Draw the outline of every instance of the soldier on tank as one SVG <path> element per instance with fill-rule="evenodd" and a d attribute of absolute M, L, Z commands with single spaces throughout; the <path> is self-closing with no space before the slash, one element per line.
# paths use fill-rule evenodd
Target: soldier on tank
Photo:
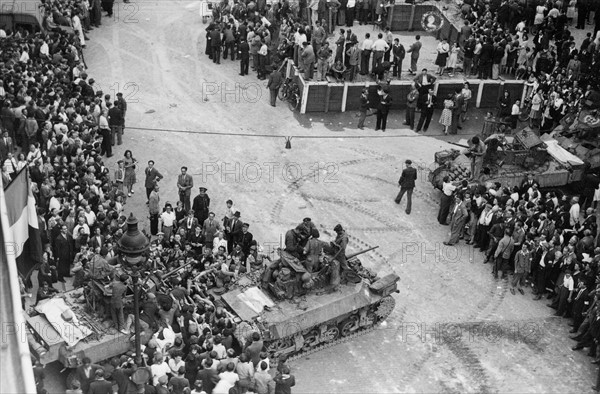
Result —
<path fill-rule="evenodd" d="M 316 233 L 318 239 L 319 233 L 315 225 L 311 220 L 311 218 L 303 218 L 303 222 L 299 224 L 295 229 L 299 231 L 301 238 L 300 243 L 303 248 L 307 243 L 311 236 Z"/>
<path fill-rule="evenodd" d="M 300 231 L 296 228 L 287 231 L 285 237 L 285 251 L 295 257 L 299 259 L 303 252 L 303 248 L 300 243 L 301 239 L 301 235 Z"/>
<path fill-rule="evenodd" d="M 304 254 L 306 255 L 306 259 L 304 263 L 305 268 L 311 273 L 316 271 L 319 264 L 320 258 L 324 247 L 326 243 L 318 239 L 320 234 L 316 228 L 312 230 L 311 236 L 308 241 L 304 247 Z"/>

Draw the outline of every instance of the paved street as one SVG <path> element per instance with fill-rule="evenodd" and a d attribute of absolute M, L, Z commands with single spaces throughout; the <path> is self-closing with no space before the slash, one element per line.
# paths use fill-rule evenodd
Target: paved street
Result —
<path fill-rule="evenodd" d="M 382 275 L 395 271 L 401 278 L 394 312 L 382 327 L 354 340 L 316 353 L 291 363 L 297 382 L 294 393 L 496 392 L 589 392 L 597 371 L 583 352 L 572 352 L 566 320 L 554 317 L 544 301 L 534 302 L 529 289 L 525 296 L 509 294 L 507 282 L 494 281 L 479 252 L 462 244 L 456 248 L 443 246 L 448 230 L 436 222 L 439 195 L 426 180 L 435 152 L 452 147 L 445 140 L 416 134 L 401 126 L 405 114 L 392 112 L 386 134 L 373 131 L 374 118 L 364 131 L 356 131 L 354 114 L 335 115 L 291 113 L 285 105 L 270 108 L 265 83 L 252 76 L 238 77 L 239 63 L 221 59 L 221 66 L 214 65 L 204 54 L 206 28 L 199 16 L 199 2 L 177 1 L 152 1 L 115 5 L 115 20 L 104 19 L 102 28 L 92 31 L 85 55 L 90 73 L 105 93 L 123 92 L 129 104 L 124 142 L 108 162 L 112 169 L 127 148 L 140 163 L 135 193 L 127 202 L 126 212 L 133 211 L 149 230 L 143 184 L 143 167 L 152 158 L 165 178 L 161 183 L 161 202 L 176 201 L 176 177 L 182 164 L 188 166 L 196 186 L 206 186 L 217 218 L 224 217 L 225 201 L 231 197 L 255 237 L 268 248 L 279 245 L 282 234 L 307 216 L 330 232 L 320 238 L 332 237 L 334 224 L 341 223 L 350 235 L 350 252 L 376 245 L 380 248 L 361 257 L 364 264 Z M 420 172 L 410 216 L 394 203 L 398 178 L 406 159 L 414 160 Z M 481 115 L 474 111 L 466 134 L 481 130 Z M 54 375 L 49 389 L 60 391 L 62 382 Z M 430 133 L 440 133 L 435 113 Z M 284 148 L 286 136 L 293 136 L 290 150 Z"/>

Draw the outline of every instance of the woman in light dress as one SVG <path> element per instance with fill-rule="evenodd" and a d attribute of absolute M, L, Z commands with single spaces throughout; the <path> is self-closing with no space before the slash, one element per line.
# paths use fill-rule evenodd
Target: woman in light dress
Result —
<path fill-rule="evenodd" d="M 452 77 L 454 76 L 454 71 L 456 67 L 458 59 L 459 48 L 457 44 L 458 43 L 453 43 L 451 48 L 450 51 L 450 55 L 447 63 L 446 68 L 450 70 L 449 72 L 449 76 Z"/>
<path fill-rule="evenodd" d="M 472 95 L 472 91 L 471 91 L 469 82 L 465 82 L 462 89 L 461 94 L 462 94 L 464 99 L 464 103 L 461 110 L 461 120 L 464 124 L 467 118 L 467 113 Z"/>
<path fill-rule="evenodd" d="M 441 114 L 439 121 L 444 127 L 444 134 L 448 136 L 448 131 L 449 127 L 452 123 L 452 110 L 454 103 L 452 99 L 454 95 L 450 94 L 444 101 L 444 108 Z"/>

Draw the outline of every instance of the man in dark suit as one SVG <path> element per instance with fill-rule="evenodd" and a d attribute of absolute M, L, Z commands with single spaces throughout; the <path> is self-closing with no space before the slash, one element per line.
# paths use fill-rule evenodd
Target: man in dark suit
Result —
<path fill-rule="evenodd" d="M 578 284 L 578 288 L 574 296 L 572 311 L 573 319 L 573 327 L 570 333 L 577 333 L 585 317 L 584 314 L 590 302 L 589 292 L 587 288 L 587 284 L 584 280 L 580 280 Z"/>
<path fill-rule="evenodd" d="M 199 187 L 199 194 L 195 197 L 193 201 L 192 208 L 194 211 L 199 224 L 203 224 L 206 219 L 207 219 L 209 215 L 210 197 L 206 194 L 207 188 L 203 187 Z"/>
<path fill-rule="evenodd" d="M 412 202 L 412 193 L 415 186 L 415 182 L 417 178 L 417 173 L 416 169 L 412 167 L 412 160 L 405 160 L 406 168 L 402 172 L 399 182 L 400 190 L 395 200 L 396 204 L 400 204 L 401 201 L 405 193 L 407 194 L 407 199 L 406 214 L 410 214 L 411 210 Z"/>
<path fill-rule="evenodd" d="M 248 42 L 246 41 L 246 37 L 241 37 L 240 40 L 241 40 L 238 49 L 238 54 L 240 58 L 240 71 L 239 75 L 243 76 L 248 75 L 249 65 L 250 53 L 250 48 Z"/>
<path fill-rule="evenodd" d="M 417 40 L 412 44 L 407 52 L 412 54 L 411 55 L 411 65 L 409 69 L 409 73 L 414 75 L 416 73 L 417 69 L 417 64 L 419 57 L 422 44 L 420 41 L 420 35 L 416 35 L 415 39 Z"/>
<path fill-rule="evenodd" d="M 184 205 L 184 210 L 189 211 L 191 207 L 191 203 L 190 199 L 191 193 L 191 189 L 193 186 L 193 179 L 191 175 L 187 174 L 188 167 L 183 166 L 181 169 L 181 173 L 178 177 L 177 186 L 180 200 Z"/>
<path fill-rule="evenodd" d="M 112 382 L 107 381 L 104 377 L 105 373 L 103 369 L 101 367 L 95 371 L 95 380 L 91 382 L 89 387 L 88 394 L 112 394 Z"/>
<path fill-rule="evenodd" d="M 109 126 L 111 130 L 111 143 L 113 147 L 116 141 L 117 145 L 122 145 L 122 138 L 124 121 L 122 112 L 119 106 L 119 101 L 114 101 L 113 105 L 107 103 L 109 108 L 108 113 L 108 120 Z"/>
<path fill-rule="evenodd" d="M 422 127 L 424 132 L 426 132 L 430 123 L 434 110 L 436 103 L 436 97 L 433 93 L 433 88 L 430 88 L 424 98 L 424 102 L 422 108 L 421 113 L 417 127 L 417 132 L 420 132 Z"/>
<path fill-rule="evenodd" d="M 242 252 L 244 253 L 244 257 L 243 261 L 245 262 L 245 260 L 249 254 L 250 252 L 250 248 L 253 242 L 253 236 L 249 231 L 248 233 L 249 224 L 247 223 L 243 223 L 242 228 L 242 233 L 240 236 L 240 240 L 239 244 L 240 244 L 242 248 Z"/>
<path fill-rule="evenodd" d="M 203 236 L 205 241 L 204 244 L 212 250 L 213 246 L 213 241 L 217 234 L 221 229 L 220 223 L 216 219 L 215 221 L 215 216 L 214 212 L 209 212 L 209 215 L 202 225 L 203 232 Z"/>
<path fill-rule="evenodd" d="M 155 186 L 163 177 L 161 173 L 154 167 L 155 162 L 149 159 L 147 168 L 145 170 L 145 185 L 147 197 L 148 200 L 152 191 L 153 191 Z M 146 204 L 150 203 L 149 202 L 147 200 Z"/>
<path fill-rule="evenodd" d="M 478 79 L 486 79 L 490 76 L 492 65 L 492 61 L 494 53 L 494 46 L 492 43 L 490 38 L 486 38 L 482 46 L 479 63 L 479 74 Z"/>
<path fill-rule="evenodd" d="M 111 285 L 112 293 L 110 303 L 110 309 L 111 315 L 115 328 L 124 334 L 129 334 L 124 330 L 125 326 L 125 323 L 123 311 L 123 299 L 127 291 L 127 287 L 126 283 L 128 279 L 128 275 L 123 274 L 119 277 L 114 279 Z"/>
<path fill-rule="evenodd" d="M 429 90 L 433 89 L 433 86 L 437 78 L 429 74 L 428 75 L 428 71 L 425 67 L 421 73 L 421 74 L 414 78 L 413 82 L 414 81 L 419 92 L 419 100 L 417 106 L 421 109 L 423 108 L 425 101 L 426 103 L 425 97 L 428 94 Z"/>
<path fill-rule="evenodd" d="M 245 353 L 255 366 L 260 362 L 260 354 L 262 351 L 263 346 L 263 342 L 258 332 L 252 332 L 252 342 L 247 345 L 244 350 L 244 355 Z"/>
<path fill-rule="evenodd" d="M 229 251 L 233 250 L 233 246 L 238 243 L 239 243 L 242 232 L 242 228 L 243 224 L 240 219 L 241 215 L 239 211 L 235 211 L 233 219 L 232 217 L 231 223 L 228 230 L 229 231 L 228 242 L 228 249 Z"/>
<path fill-rule="evenodd" d="M 197 227 L 201 224 L 195 216 L 195 211 L 196 210 L 192 209 L 188 211 L 187 216 L 181 219 L 178 223 L 179 227 L 184 228 L 188 236 L 193 232 L 195 227 Z"/>
<path fill-rule="evenodd" d="M 457 193 L 455 199 L 455 204 L 451 216 L 451 220 L 450 227 L 451 232 L 449 240 L 447 242 L 443 242 L 445 245 L 450 246 L 458 243 L 469 215 L 464 202 L 464 198 L 461 193 Z"/>
<path fill-rule="evenodd" d="M 213 361 L 211 358 L 207 358 L 203 366 L 200 362 L 200 368 L 204 368 L 199 370 L 196 376 L 196 379 L 202 381 L 202 389 L 208 393 L 212 393 L 214 388 L 220 379 L 218 375 L 217 369 L 213 368 L 212 369 Z"/>
<path fill-rule="evenodd" d="M 66 225 L 62 225 L 60 234 L 57 237 L 54 242 L 54 255 L 56 260 L 58 271 L 58 280 L 64 282 L 64 277 L 70 277 L 70 266 L 74 259 L 73 240 L 69 234 Z"/>
<path fill-rule="evenodd" d="M 13 153 L 14 149 L 14 145 L 12 139 L 9 135 L 7 131 L 2 132 L 2 138 L 0 138 L 0 159 L 3 163 L 5 159 L 6 160 L 8 153 Z"/>
<path fill-rule="evenodd" d="M 386 130 L 387 119 L 392 100 L 391 96 L 389 94 L 389 87 L 384 87 L 380 93 L 380 99 L 378 104 L 378 108 L 376 120 L 376 126 L 375 131 L 381 129 L 384 133 Z"/>

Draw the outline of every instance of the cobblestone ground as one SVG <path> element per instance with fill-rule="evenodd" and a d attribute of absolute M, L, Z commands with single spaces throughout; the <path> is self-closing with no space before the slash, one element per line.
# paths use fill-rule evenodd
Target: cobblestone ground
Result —
<path fill-rule="evenodd" d="M 507 283 L 493 281 L 489 266 L 482 265 L 480 254 L 463 245 L 449 249 L 442 244 L 448 232 L 435 221 L 439 196 L 426 180 L 434 152 L 452 147 L 444 140 L 418 135 L 401 127 L 404 113 L 392 113 L 387 133 L 373 132 L 372 117 L 358 140 L 353 114 L 299 116 L 278 103 L 277 109 L 269 106 L 265 83 L 252 76 L 238 77 L 239 63 L 224 59 L 217 67 L 204 54 L 204 27 L 198 15 L 199 2 L 151 1 L 129 5 L 115 4 L 115 19 L 103 21 L 103 28 L 92 31 L 85 58 L 93 76 L 105 93 L 112 94 L 122 90 L 129 102 L 125 145 L 115 148 L 115 156 L 107 161 L 111 169 L 127 148 L 142 164 L 152 158 L 165 178 L 161 183 L 161 201 L 176 200 L 176 177 L 182 164 L 188 166 L 197 186 L 206 186 L 216 215 L 222 218 L 226 200 L 232 198 L 243 219 L 251 223 L 250 230 L 267 248 L 277 246 L 286 230 L 307 216 L 331 231 L 335 224 L 342 223 L 349 234 L 351 251 L 379 244 L 380 248 L 363 256 L 363 263 L 381 274 L 396 272 L 401 278 L 396 308 L 384 326 L 365 335 L 292 362 L 297 381 L 295 393 L 482 392 L 588 392 L 596 371 L 583 354 L 571 352 L 567 322 L 553 317 L 544 303 L 534 303 L 529 289 L 526 296 L 509 294 Z M 404 160 L 411 158 L 420 170 L 411 216 L 393 202 Z M 128 200 L 126 212 L 133 211 L 148 228 L 141 164 L 134 195 Z M 58 365 L 50 365 L 47 387 L 52 393 L 65 390 Z M 466 133 L 476 132 L 481 125 L 475 112 Z M 293 136 L 290 150 L 284 148 L 285 136 Z"/>

